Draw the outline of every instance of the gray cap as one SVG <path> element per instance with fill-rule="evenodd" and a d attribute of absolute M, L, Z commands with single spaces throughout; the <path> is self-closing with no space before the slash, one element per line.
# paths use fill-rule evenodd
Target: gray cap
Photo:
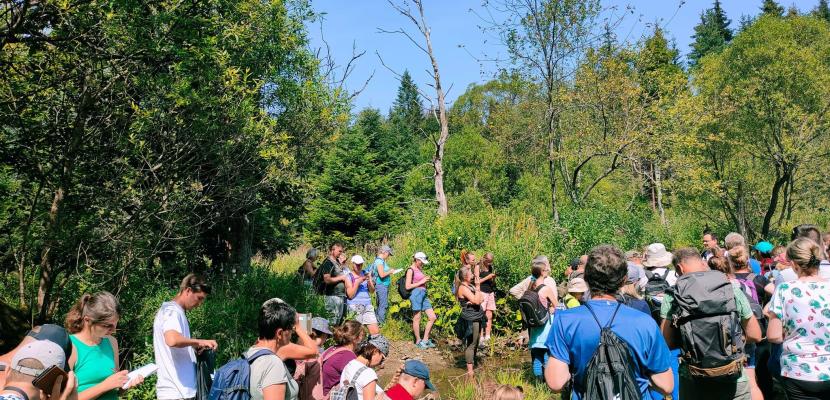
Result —
<path fill-rule="evenodd" d="M 390 347 L 389 341 L 381 334 L 377 334 L 375 335 L 371 335 L 368 339 L 367 344 L 371 344 L 377 348 L 384 356 L 388 356 Z"/>
<path fill-rule="evenodd" d="M 384 245 L 380 247 L 379 252 L 385 252 L 391 254 L 389 255 L 394 255 L 393 250 L 389 245 Z"/>
<path fill-rule="evenodd" d="M 17 351 L 12 360 L 11 368 L 25 375 L 36 376 L 52 366 L 63 366 L 66 360 L 64 350 L 56 343 L 46 340 L 36 340 L 30 342 Z M 32 359 L 37 361 L 44 365 L 42 369 L 31 368 L 20 365 L 21 362 L 28 359 Z"/>
<path fill-rule="evenodd" d="M 311 322 L 311 326 L 313 331 L 317 331 L 325 334 L 332 335 L 329 325 L 329 321 L 327 319 L 320 317 L 313 317 Z"/>

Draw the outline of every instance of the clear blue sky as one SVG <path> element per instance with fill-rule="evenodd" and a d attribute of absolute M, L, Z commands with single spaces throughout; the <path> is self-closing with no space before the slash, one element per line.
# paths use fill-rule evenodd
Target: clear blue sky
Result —
<path fill-rule="evenodd" d="M 319 12 L 326 12 L 322 26 L 322 32 L 337 62 L 342 65 L 350 59 L 353 43 L 359 51 L 366 51 L 347 81 L 347 87 L 353 90 L 359 89 L 374 71 L 373 77 L 366 88 L 354 101 L 354 111 L 369 107 L 378 108 L 385 114 L 393 103 L 398 85 L 397 77 L 382 65 L 375 53 L 379 53 L 387 65 L 399 72 L 408 69 L 419 86 L 425 90 L 433 90 L 425 85 L 432 79 L 427 70 L 431 70 L 429 59 L 402 35 L 378 33 L 378 28 L 393 30 L 403 27 L 412 30 L 412 24 L 390 7 L 386 0 L 312 0 L 312 7 Z M 432 29 L 432 39 L 444 86 L 451 87 L 447 99 L 450 103 L 466 89 L 469 84 L 484 82 L 492 78 L 496 65 L 492 63 L 476 61 L 476 57 L 505 55 L 504 50 L 494 38 L 485 37 L 477 26 L 481 21 L 471 10 L 482 12 L 481 0 L 423 0 L 427 21 Z M 653 23 L 659 23 L 673 40 L 683 56 L 688 53 L 694 26 L 699 22 L 701 12 L 713 3 L 708 0 L 602 0 L 603 8 L 610 9 L 616 7 L 618 17 L 628 6 L 631 10 L 617 30 L 618 39 L 634 42 L 651 32 Z M 741 15 L 758 15 L 761 0 L 723 0 L 722 5 L 732 22 L 732 27 L 737 28 Z M 778 0 L 785 8 L 795 4 L 803 13 L 813 9 L 819 0 Z M 320 24 L 308 27 L 312 48 L 322 47 Z"/>

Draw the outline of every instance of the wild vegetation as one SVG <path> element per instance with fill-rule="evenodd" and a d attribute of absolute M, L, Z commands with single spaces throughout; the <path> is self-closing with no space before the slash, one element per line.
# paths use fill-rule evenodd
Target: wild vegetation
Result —
<path fill-rule="evenodd" d="M 718 1 L 702 14 L 686 64 L 659 25 L 638 41 L 619 41 L 598 0 L 500 0 L 496 19 L 482 25 L 507 45 L 511 58 L 489 81 L 469 86 L 443 113 L 404 71 L 391 110 L 354 109 L 341 77 L 310 49 L 305 27 L 319 18 L 309 2 L 234 0 L 151 4 L 114 1 L 44 2 L 3 1 L 0 12 L 0 300 L 25 324 L 59 321 L 79 293 L 106 289 L 119 295 L 124 309 L 119 335 L 127 363 L 149 358 L 148 329 L 154 310 L 187 271 L 205 272 L 218 286 L 216 295 L 190 320 L 200 335 L 220 338 L 227 358 L 246 346 L 257 303 L 278 295 L 311 312 L 320 306 L 297 288 L 291 275 L 299 264 L 273 268 L 252 264 L 252 258 L 269 259 L 304 244 L 321 247 L 338 240 L 366 255 L 385 240 L 394 246 L 393 267 L 405 267 L 416 249 L 430 255 L 431 293 L 439 315 L 438 330 L 447 332 L 458 311 L 448 288 L 462 249 L 494 252 L 501 291 L 525 275 L 533 255 L 547 253 L 559 273 L 569 259 L 602 242 L 630 249 L 658 240 L 669 246 L 696 244 L 703 229 L 740 232 L 752 240 L 775 240 L 801 221 L 827 227 L 830 182 L 822 167 L 830 152 L 830 12 L 826 0 L 819 1 L 814 10 L 785 9 L 772 0 L 763 0 L 761 13 L 732 28 Z M 503 333 L 519 328 L 517 316 L 506 306 L 497 313 L 496 329 Z M 436 161 L 439 146 L 446 214 L 436 199 Z M 405 302 L 393 299 L 392 314 L 405 315 Z M 440 56 L 429 53 L 437 79 Z"/>

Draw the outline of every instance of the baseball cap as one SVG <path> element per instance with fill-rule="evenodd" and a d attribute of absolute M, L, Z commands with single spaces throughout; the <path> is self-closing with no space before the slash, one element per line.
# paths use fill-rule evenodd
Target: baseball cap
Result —
<path fill-rule="evenodd" d="M 371 344 L 377 348 L 384 356 L 388 356 L 389 352 L 390 344 L 388 340 L 381 334 L 378 334 L 370 336 L 367 342 Z"/>
<path fill-rule="evenodd" d="M 759 242 L 754 246 L 756 250 L 762 253 L 769 253 L 773 250 L 774 246 L 769 242 L 765 241 L 760 241 L 762 242 Z"/>
<path fill-rule="evenodd" d="M 65 328 L 61 326 L 53 324 L 45 324 L 28 332 L 27 335 L 28 336 L 35 340 L 46 340 L 55 343 L 63 349 L 66 359 L 68 360 L 72 353 L 72 343 Z M 68 371 L 69 369 L 66 363 L 59 365 L 63 370 Z"/>
<path fill-rule="evenodd" d="M 17 351 L 12 360 L 11 368 L 23 374 L 31 376 L 37 376 L 47 369 L 53 366 L 63 366 L 66 361 L 64 350 L 57 344 L 48 340 L 36 340 L 30 342 Z M 43 365 L 42 369 L 33 368 L 21 366 L 20 362 L 29 359 L 37 360 Z"/>
<path fill-rule="evenodd" d="M 642 268 L 641 268 L 635 264 L 628 262 L 627 265 L 627 283 L 638 283 L 644 274 Z"/>
<path fill-rule="evenodd" d="M 568 283 L 567 288 L 568 292 L 583 293 L 588 291 L 588 287 L 584 279 L 580 278 L 572 278 Z"/>
<path fill-rule="evenodd" d="M 389 245 L 384 245 L 380 247 L 379 252 L 386 252 L 390 254 L 390 255 L 394 255 L 393 250 Z"/>
<path fill-rule="evenodd" d="M 417 259 L 423 262 L 424 265 L 429 264 L 428 258 L 427 257 L 425 253 L 421 252 L 416 252 L 413 256 L 413 258 Z"/>
<path fill-rule="evenodd" d="M 427 388 L 433 391 L 436 390 L 430 379 L 430 372 L 428 367 L 422 361 L 418 360 L 410 359 L 405 362 L 403 372 L 408 375 L 418 378 L 423 379 Z"/>
<path fill-rule="evenodd" d="M 320 317 L 313 317 L 311 322 L 311 326 L 313 331 L 317 331 L 325 334 L 332 335 L 332 333 L 330 329 L 328 320 L 324 318 Z"/>
<path fill-rule="evenodd" d="M 357 264 L 361 264 L 361 265 L 365 263 L 365 261 L 361 255 L 357 254 L 353 256 L 352 255 L 351 261 L 352 263 Z"/>

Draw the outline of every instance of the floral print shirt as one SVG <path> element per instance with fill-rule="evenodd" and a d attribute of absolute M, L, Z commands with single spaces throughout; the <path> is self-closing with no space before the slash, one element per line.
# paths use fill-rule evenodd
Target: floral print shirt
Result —
<path fill-rule="evenodd" d="M 830 282 L 815 282 L 793 281 L 780 284 L 775 290 L 769 309 L 783 322 L 783 353 L 781 357 L 781 376 L 804 381 L 830 381 Z"/>

